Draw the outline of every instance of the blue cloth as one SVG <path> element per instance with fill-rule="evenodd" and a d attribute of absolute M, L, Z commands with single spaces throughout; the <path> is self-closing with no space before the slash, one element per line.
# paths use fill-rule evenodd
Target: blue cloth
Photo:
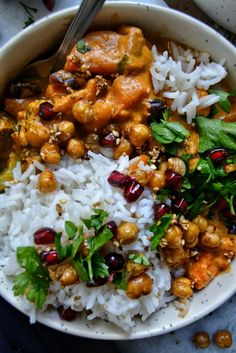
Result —
<path fill-rule="evenodd" d="M 0 326 L 0 353 L 99 353 L 97 352 L 106 353 L 121 353 L 115 342 L 95 340 L 72 336 L 52 329 L 38 323 L 32 325 L 29 322 L 29 318 L 7 303 L 4 299 L 0 298 L 0 311 L 1 315 Z"/>

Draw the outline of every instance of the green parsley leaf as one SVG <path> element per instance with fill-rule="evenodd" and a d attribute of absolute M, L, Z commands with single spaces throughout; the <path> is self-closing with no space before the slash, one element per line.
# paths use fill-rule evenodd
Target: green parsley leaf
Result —
<path fill-rule="evenodd" d="M 142 254 L 134 253 L 130 253 L 132 254 L 129 254 L 128 258 L 134 262 L 134 263 L 146 266 L 150 266 L 150 263 L 146 256 Z"/>
<path fill-rule="evenodd" d="M 73 239 L 75 236 L 78 230 L 78 228 L 73 222 L 69 221 L 65 221 L 65 229 L 69 239 Z"/>
<path fill-rule="evenodd" d="M 208 93 L 214 94 L 220 97 L 220 99 L 218 103 L 217 103 L 221 108 L 224 112 L 229 113 L 231 110 L 231 103 L 228 97 L 236 95 L 236 90 L 232 90 L 231 92 L 227 92 L 223 90 L 216 89 L 212 89 L 208 91 L 210 92 Z"/>
<path fill-rule="evenodd" d="M 193 157 L 193 154 L 189 153 L 186 153 L 181 155 L 181 159 L 186 163 L 184 164 L 188 164 L 189 160 Z"/>
<path fill-rule="evenodd" d="M 169 198 L 170 194 L 171 194 L 171 190 L 167 188 L 162 188 L 164 189 L 161 189 L 158 193 L 156 197 L 156 199 L 162 202 Z"/>
<path fill-rule="evenodd" d="M 94 228 L 96 234 L 103 224 L 104 220 L 107 218 L 108 214 L 107 212 L 101 209 L 93 209 L 94 213 L 90 218 L 91 219 L 82 219 L 83 223 L 85 224 L 88 229 Z"/>
<path fill-rule="evenodd" d="M 42 265 L 40 258 L 35 248 L 30 246 L 24 247 L 18 247 L 16 253 L 18 263 L 25 269 L 25 271 L 15 276 L 14 277 L 14 282 L 13 291 L 15 296 L 21 295 L 25 295 L 28 300 L 36 305 L 36 308 L 41 309 L 45 303 L 48 292 L 49 284 L 49 277 L 47 269 Z"/>
<path fill-rule="evenodd" d="M 117 73 L 119 74 L 123 74 L 124 70 L 125 70 L 125 66 L 129 58 L 128 55 L 125 54 L 119 63 L 118 62 L 117 69 Z"/>
<path fill-rule="evenodd" d="M 191 219 L 192 219 L 200 213 L 201 213 L 204 199 L 205 199 L 205 193 L 203 192 L 198 196 L 194 202 L 189 208 L 188 218 Z"/>
<path fill-rule="evenodd" d="M 59 259 L 61 260 L 65 258 L 70 257 L 72 249 L 72 245 L 71 244 L 67 244 L 63 246 L 61 242 L 62 233 L 60 232 L 61 233 L 57 233 L 55 237 L 55 241 L 56 251 L 57 249 Z"/>
<path fill-rule="evenodd" d="M 91 50 L 91 48 L 84 42 L 86 41 L 82 39 L 80 40 L 76 43 L 76 47 L 77 51 L 78 51 L 83 54 L 84 54 Z"/>
<path fill-rule="evenodd" d="M 109 276 L 108 266 L 106 264 L 104 256 L 103 257 L 100 253 L 96 252 L 92 257 L 93 277 L 100 277 L 105 278 Z"/>
<path fill-rule="evenodd" d="M 85 266 L 85 262 L 84 260 L 81 256 L 76 258 L 72 260 L 72 262 L 76 272 L 80 280 L 87 283 L 89 281 L 89 277 Z"/>
<path fill-rule="evenodd" d="M 163 144 L 169 144 L 175 142 L 179 143 L 184 141 L 189 135 L 189 131 L 180 123 L 178 122 L 171 122 L 163 120 L 162 119 L 160 123 L 155 122 L 155 121 L 150 124 L 153 137 L 158 141 Z"/>
<path fill-rule="evenodd" d="M 125 270 L 121 271 L 123 272 L 118 272 L 116 273 L 112 282 L 116 288 L 123 290 L 126 290 L 127 287 L 126 276 Z"/>
<path fill-rule="evenodd" d="M 222 121 L 219 119 L 211 119 L 200 116 L 196 117 L 196 125 L 200 138 L 199 146 L 198 150 L 200 154 L 201 153 L 207 150 L 212 148 L 223 147 L 236 151 L 236 122 L 231 123 Z"/>
<path fill-rule="evenodd" d="M 151 250 L 155 250 L 159 244 L 165 233 L 168 229 L 171 223 L 172 218 L 172 214 L 167 214 L 163 216 L 162 216 L 160 220 L 152 225 L 150 229 L 150 231 L 153 233 L 153 237 L 151 241 Z"/>

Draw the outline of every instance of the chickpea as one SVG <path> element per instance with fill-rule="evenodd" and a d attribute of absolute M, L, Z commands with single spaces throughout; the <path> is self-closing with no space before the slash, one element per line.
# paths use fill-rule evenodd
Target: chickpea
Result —
<path fill-rule="evenodd" d="M 77 138 L 73 138 L 69 140 L 67 147 L 67 152 L 69 155 L 71 157 L 77 159 L 75 158 L 80 158 L 84 156 L 85 154 L 85 147 L 83 141 Z"/>
<path fill-rule="evenodd" d="M 155 191 L 158 191 L 164 187 L 166 183 L 166 180 L 164 172 L 160 171 L 154 171 L 150 173 L 149 179 L 148 183 L 149 187 Z"/>
<path fill-rule="evenodd" d="M 131 156 L 133 152 L 133 148 L 129 141 L 123 138 L 121 138 L 121 140 L 118 146 L 114 148 L 113 155 L 115 159 L 119 159 L 120 156 L 125 154 L 129 156 Z"/>
<path fill-rule="evenodd" d="M 98 153 L 100 151 L 99 136 L 97 134 L 93 133 L 89 134 L 84 138 L 84 143 L 86 148 L 96 153 Z"/>
<path fill-rule="evenodd" d="M 73 137 L 75 133 L 75 127 L 73 123 L 74 122 L 68 121 L 63 121 L 59 123 L 58 128 L 58 132 L 60 132 L 59 139 L 59 141 L 67 141 Z"/>
<path fill-rule="evenodd" d="M 193 337 L 192 340 L 195 345 L 200 348 L 207 348 L 210 344 L 210 338 L 208 333 L 204 331 L 199 331 L 201 332 L 197 332 Z"/>
<path fill-rule="evenodd" d="M 89 123 L 92 119 L 92 115 L 93 115 L 92 111 L 92 107 L 90 103 L 82 100 L 80 100 L 74 104 L 72 108 L 72 113 L 75 119 L 76 120 L 83 124 L 85 123 Z"/>
<path fill-rule="evenodd" d="M 228 173 L 232 173 L 232 172 L 236 171 L 236 163 L 232 164 L 225 164 L 224 166 L 224 170 L 228 175 Z"/>
<path fill-rule="evenodd" d="M 21 128 L 18 135 L 18 143 L 22 146 L 26 146 L 28 143 L 26 136 L 26 133 L 25 128 L 21 127 Z"/>
<path fill-rule="evenodd" d="M 200 215 L 197 216 L 191 221 L 199 228 L 200 232 L 200 233 L 204 233 L 206 231 L 208 224 L 207 219 L 204 217 Z"/>
<path fill-rule="evenodd" d="M 129 259 L 126 263 L 126 271 L 131 274 L 135 276 L 138 275 L 143 272 L 149 267 L 143 264 L 136 263 L 133 261 Z M 139 255 L 142 256 L 142 254 Z"/>
<path fill-rule="evenodd" d="M 51 171 L 46 169 L 46 170 L 42 172 L 39 176 L 38 183 L 38 189 L 43 193 L 47 193 L 55 191 L 57 187 L 57 181 L 55 175 Z"/>
<path fill-rule="evenodd" d="M 178 277 L 180 278 L 175 278 L 172 283 L 172 289 L 171 287 L 172 294 L 178 297 L 183 298 L 188 298 L 193 295 L 193 291 L 191 287 L 191 282 L 188 278 L 184 277 Z"/>
<path fill-rule="evenodd" d="M 189 252 L 182 247 L 181 247 L 177 249 L 171 249 L 167 247 L 164 247 L 163 250 L 164 255 L 166 263 L 167 263 L 170 268 L 174 268 L 179 266 L 186 262 L 188 258 Z"/>
<path fill-rule="evenodd" d="M 133 146 L 134 145 L 136 147 L 140 147 L 144 145 L 145 142 L 149 139 L 150 133 L 149 129 L 146 125 L 142 124 L 137 124 L 130 127 L 129 139 Z"/>
<path fill-rule="evenodd" d="M 206 232 L 201 235 L 200 240 L 200 245 L 204 247 L 211 248 L 215 248 L 219 246 L 221 241 L 221 234 L 216 228 L 215 230 L 213 226 L 208 226 Z"/>
<path fill-rule="evenodd" d="M 47 163 L 54 164 L 58 164 L 61 158 L 59 145 L 55 143 L 50 143 L 46 142 L 41 148 L 40 151 L 40 155 L 43 161 Z"/>
<path fill-rule="evenodd" d="M 217 346 L 221 348 L 228 348 L 232 346 L 232 335 L 230 331 L 226 330 L 219 330 L 215 333 L 214 338 L 214 340 Z"/>
<path fill-rule="evenodd" d="M 29 144 L 34 147 L 41 147 L 46 141 L 47 143 L 50 137 L 50 132 L 49 128 L 39 123 L 31 123 L 26 133 L 26 138 Z"/>
<path fill-rule="evenodd" d="M 236 239 L 235 235 L 231 235 L 230 234 L 226 235 L 222 235 L 221 237 L 221 241 L 217 250 L 219 250 L 230 255 L 234 256 L 236 252 Z"/>
<path fill-rule="evenodd" d="M 79 248 L 79 254 L 83 257 L 89 256 L 88 255 L 90 250 L 89 245 L 86 239 L 84 239 L 81 244 Z"/>
<path fill-rule="evenodd" d="M 200 231 L 199 227 L 195 224 L 194 223 L 189 221 L 188 224 L 188 228 L 183 230 L 184 235 L 184 239 L 186 243 L 187 244 L 191 244 L 195 242 L 199 235 Z"/>
<path fill-rule="evenodd" d="M 64 269 L 62 276 L 60 278 L 61 285 L 64 286 L 70 285 L 75 283 L 78 282 L 78 277 L 76 272 L 72 265 L 69 265 L 69 263 L 66 269 Z"/>
<path fill-rule="evenodd" d="M 136 180 L 143 186 L 147 185 L 149 178 L 149 174 L 148 172 L 138 168 L 138 169 L 133 170 L 129 172 L 129 174 L 131 177 L 135 177 Z"/>
<path fill-rule="evenodd" d="M 127 287 L 126 292 L 127 296 L 131 299 L 136 299 L 143 295 L 147 295 L 151 293 L 152 289 L 152 286 L 153 282 L 149 275 L 143 272 L 137 276 L 133 276 L 129 278 L 129 280 L 127 282 Z"/>
<path fill-rule="evenodd" d="M 167 169 L 171 170 L 181 175 L 182 176 L 184 176 L 186 172 L 186 166 L 184 162 L 181 158 L 177 158 L 173 157 L 171 158 L 169 158 L 167 162 Z"/>
<path fill-rule="evenodd" d="M 181 229 L 177 226 L 173 225 L 171 225 L 165 233 L 165 238 L 167 241 L 167 247 L 171 249 L 177 249 L 181 247 L 182 245 L 182 237 L 183 233 Z"/>
<path fill-rule="evenodd" d="M 125 222 L 118 227 L 116 238 L 119 244 L 129 244 L 133 242 L 137 239 L 138 231 L 139 231 L 137 225 L 134 223 L 129 222 Z"/>

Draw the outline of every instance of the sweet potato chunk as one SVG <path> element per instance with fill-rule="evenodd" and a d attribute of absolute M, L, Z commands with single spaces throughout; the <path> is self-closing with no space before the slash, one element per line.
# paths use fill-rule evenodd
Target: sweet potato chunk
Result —
<path fill-rule="evenodd" d="M 228 260 L 224 255 L 211 252 L 201 252 L 195 259 L 191 261 L 187 265 L 187 277 L 194 283 L 194 287 L 199 290 L 203 288 L 217 275 L 221 272 L 227 269 L 229 265 Z"/>

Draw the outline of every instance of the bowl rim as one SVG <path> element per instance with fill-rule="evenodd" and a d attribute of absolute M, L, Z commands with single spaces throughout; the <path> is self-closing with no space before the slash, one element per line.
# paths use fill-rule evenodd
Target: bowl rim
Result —
<path fill-rule="evenodd" d="M 78 336 L 89 338 L 107 340 L 105 339 L 114 340 L 121 340 L 140 339 L 158 335 L 164 334 L 188 325 L 200 319 L 221 305 L 236 292 L 236 288 L 231 288 L 226 295 L 222 296 L 214 305 L 210 305 L 204 310 L 184 319 L 184 322 L 179 322 L 173 327 L 167 327 L 163 329 L 158 328 L 151 331 L 144 330 L 144 332 L 139 332 L 132 336 L 124 336 L 110 333 L 108 339 L 103 335 L 95 333 L 91 330 L 84 331 L 82 334 L 74 329 L 70 329 L 67 333 Z M 115 8 L 120 5 L 136 8 L 137 6 L 149 8 L 149 10 L 158 10 L 164 13 L 174 14 L 176 16 L 181 20 L 183 18 L 192 24 L 199 26 L 211 35 L 221 41 L 236 53 L 236 47 L 220 34 L 204 23 L 186 14 L 171 8 L 153 4 L 147 4 L 144 2 L 135 3 L 130 1 L 120 1 L 106 2 L 105 7 Z M 1 54 L 13 46 L 20 40 L 25 38 L 29 35 L 33 35 L 46 24 L 54 21 L 65 16 L 72 17 L 78 8 L 78 6 L 73 6 L 54 13 L 50 14 L 34 23 L 17 34 L 5 44 L 1 49 Z M 65 332 L 57 322 L 44 317 L 44 313 L 37 315 L 37 321 L 47 326 L 60 331 Z M 13 298 L 9 298 L 4 292 L 0 295 L 16 308 L 25 314 L 26 314 L 21 307 L 19 308 Z"/>

